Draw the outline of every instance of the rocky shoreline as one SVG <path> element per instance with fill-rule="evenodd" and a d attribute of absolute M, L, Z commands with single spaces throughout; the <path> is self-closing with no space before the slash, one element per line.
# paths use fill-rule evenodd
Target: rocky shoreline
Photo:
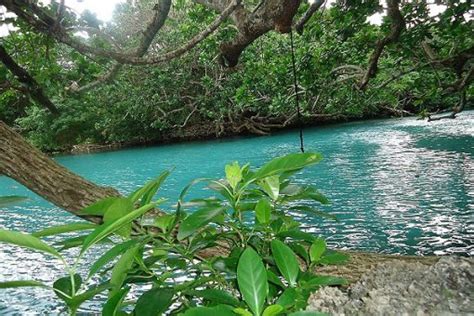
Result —
<path fill-rule="evenodd" d="M 308 310 L 323 312 L 332 315 L 474 315 L 474 258 L 450 256 L 442 257 L 390 256 L 353 252 L 351 262 L 342 266 L 330 266 L 316 269 L 318 273 L 336 275 L 346 277 L 351 284 L 346 288 L 326 287 L 319 290 L 310 297 Z"/>

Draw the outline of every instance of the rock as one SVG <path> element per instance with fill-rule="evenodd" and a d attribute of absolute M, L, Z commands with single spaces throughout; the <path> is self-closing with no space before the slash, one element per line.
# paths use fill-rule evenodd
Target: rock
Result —
<path fill-rule="evenodd" d="M 429 266 L 418 262 L 409 262 L 396 260 L 384 262 L 363 274 L 361 278 L 347 289 L 343 289 L 328 287 L 323 288 L 310 297 L 308 310 L 324 312 L 334 315 L 452 315 L 474 315 L 474 258 L 453 257 L 443 257 L 436 262 Z"/>

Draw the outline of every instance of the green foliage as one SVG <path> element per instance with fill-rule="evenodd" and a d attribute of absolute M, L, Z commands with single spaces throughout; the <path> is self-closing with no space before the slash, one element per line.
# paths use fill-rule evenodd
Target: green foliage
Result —
<path fill-rule="evenodd" d="M 82 303 L 101 293 L 108 293 L 108 298 L 103 306 L 102 315 L 121 315 L 133 310 L 133 315 L 159 315 L 165 312 L 174 315 L 256 315 L 260 316 L 285 315 L 305 309 L 310 293 L 322 286 L 346 284 L 344 279 L 313 274 L 317 264 L 341 263 L 348 256 L 326 249 L 325 241 L 300 230 L 299 225 L 287 212 L 294 207 L 305 203 L 306 199 L 327 202 L 319 193 L 315 199 L 316 189 L 308 186 L 292 184 L 291 174 L 316 163 L 321 159 L 320 155 L 312 153 L 299 153 L 277 158 L 254 170 L 248 165 L 240 166 L 237 162 L 226 166 L 224 179 L 199 179 L 192 182 L 182 192 L 175 210 L 164 215 L 151 212 L 162 200 L 154 197 L 168 172 L 164 173 L 127 197 L 107 198 L 81 210 L 86 214 L 104 215 L 104 222 L 100 225 L 76 223 L 48 228 L 31 235 L 7 231 L 0 231 L 0 241 L 50 254 L 62 259 L 59 251 L 38 238 L 70 232 L 83 232 L 94 229 L 85 235 L 66 240 L 69 246 L 81 249 L 71 265 L 67 260 L 62 260 L 66 276 L 55 281 L 52 287 L 33 281 L 12 281 L 0 283 L 0 288 L 27 286 L 38 286 L 52 289 L 60 300 L 69 307 L 71 314 L 76 314 Z M 105 240 L 114 243 L 90 267 L 84 279 L 77 271 L 77 264 L 94 245 Z M 185 202 L 187 193 L 192 186 L 205 181 L 217 196 Z M 136 300 L 130 301 L 128 295 L 131 287 L 148 286 L 148 290 L 142 293 Z M 97 275 L 105 282 L 94 285 L 91 279 Z M 216 245 L 221 249 L 229 249 L 220 253 L 215 252 Z M 122 233 L 125 226 L 131 230 L 126 234 Z M 213 253 L 205 255 L 211 249 Z"/>
<path fill-rule="evenodd" d="M 44 150 L 70 149 L 74 144 L 103 143 L 141 143 L 177 137 L 183 134 L 199 136 L 267 132 L 263 126 L 283 125 L 288 117 L 294 117 L 295 107 L 292 98 L 291 63 L 288 38 L 282 34 L 267 33 L 244 51 L 238 71 L 225 71 L 215 62 L 220 43 L 230 40 L 235 34 L 235 28 L 225 25 L 196 49 L 181 58 L 155 66 L 124 66 L 113 84 L 106 84 L 80 95 L 70 93 L 69 86 L 77 84 L 82 86 L 96 79 L 108 65 L 104 59 L 93 61 L 78 53 L 55 43 L 45 36 L 36 34 L 20 22 L 18 32 L 11 32 L 5 39 L 5 47 L 19 63 L 29 71 L 45 89 L 62 112 L 58 117 L 51 117 L 48 112 L 36 106 L 18 89 L 9 89 L 0 95 L 0 119 L 19 126 L 32 143 Z M 364 92 L 357 89 L 357 84 L 365 70 L 376 42 L 389 32 L 391 22 L 385 18 L 380 26 L 368 23 L 368 17 L 381 10 L 380 1 L 341 1 L 321 12 L 317 12 L 307 24 L 303 35 L 295 37 L 298 80 L 301 87 L 302 113 L 304 122 L 366 118 L 396 113 L 401 110 L 417 113 L 426 113 L 451 108 L 460 100 L 457 94 L 442 92 L 458 79 L 454 67 L 432 67 L 420 45 L 421 41 L 428 41 L 440 59 L 453 57 L 474 46 L 473 21 L 468 18 L 470 10 L 469 1 L 442 1 L 446 9 L 434 17 L 425 1 L 401 3 L 401 8 L 407 27 L 397 43 L 386 47 L 380 59 L 376 78 L 372 79 Z M 209 23 L 216 16 L 213 11 L 185 0 L 174 3 L 172 14 L 176 19 L 169 19 L 159 37 L 159 46 L 167 46 L 171 49 L 184 42 Z M 124 2 L 117 9 L 113 23 L 100 26 L 128 49 L 136 49 L 136 36 L 141 26 L 136 23 L 149 13 L 153 5 L 153 1 L 142 1 L 139 7 Z M 68 16 L 71 24 L 98 25 L 89 12 L 80 18 Z M 98 36 L 92 35 L 87 43 L 106 48 L 111 46 Z M 14 77 L 0 68 L 0 80 L 4 77 L 17 85 Z M 467 88 L 468 96 L 472 98 L 473 87 Z M 469 69 L 467 64 L 462 73 Z"/>

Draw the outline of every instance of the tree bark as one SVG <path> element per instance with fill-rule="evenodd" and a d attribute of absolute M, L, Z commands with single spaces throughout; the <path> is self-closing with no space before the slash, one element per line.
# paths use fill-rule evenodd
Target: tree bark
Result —
<path fill-rule="evenodd" d="M 37 194 L 61 208 L 73 214 L 92 222 L 99 223 L 102 221 L 101 217 L 93 216 L 85 216 L 78 214 L 81 209 L 105 197 L 121 195 L 114 188 L 99 186 L 75 174 L 59 164 L 26 142 L 24 138 L 0 120 L 0 173 L 15 180 Z"/>

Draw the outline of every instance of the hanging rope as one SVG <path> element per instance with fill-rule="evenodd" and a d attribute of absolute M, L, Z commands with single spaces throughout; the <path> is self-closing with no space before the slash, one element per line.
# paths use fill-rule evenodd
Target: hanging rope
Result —
<path fill-rule="evenodd" d="M 304 152 L 304 147 L 303 130 L 301 116 L 301 110 L 299 100 L 299 95 L 297 79 L 297 75 L 295 57 L 294 47 L 293 36 L 293 32 L 291 29 L 290 31 L 291 54 L 292 60 L 293 78 L 294 83 L 295 101 L 297 112 L 297 124 L 299 127 L 300 148 L 301 152 L 305 153 Z"/>

